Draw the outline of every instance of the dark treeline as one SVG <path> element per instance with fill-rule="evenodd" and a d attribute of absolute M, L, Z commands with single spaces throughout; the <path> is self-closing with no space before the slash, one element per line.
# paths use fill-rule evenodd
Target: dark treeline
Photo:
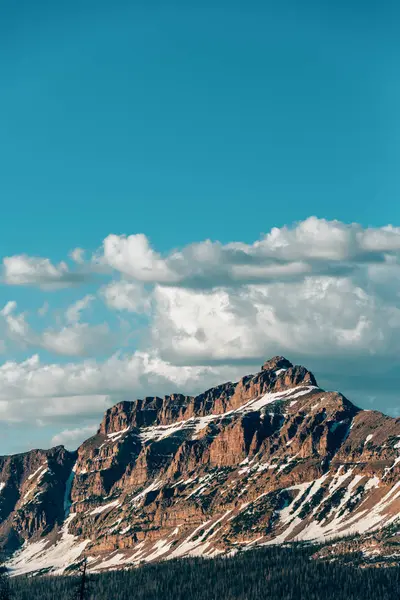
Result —
<path fill-rule="evenodd" d="M 335 561 L 327 563 L 311 559 L 312 548 L 293 548 L 271 547 L 242 553 L 228 559 L 218 558 L 212 560 L 202 559 L 189 559 L 175 560 L 124 571 L 117 571 L 88 576 L 85 597 L 89 600 L 260 600 L 400 600 L 400 567 L 380 568 L 360 568 Z M 72 600 L 79 597 L 79 577 L 30 577 L 11 578 L 12 600 Z"/>

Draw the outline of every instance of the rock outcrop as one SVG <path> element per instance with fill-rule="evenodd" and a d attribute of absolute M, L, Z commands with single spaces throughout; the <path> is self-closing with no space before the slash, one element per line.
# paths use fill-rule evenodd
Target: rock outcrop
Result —
<path fill-rule="evenodd" d="M 220 385 L 194 397 L 178 394 L 119 403 L 107 411 L 96 435 L 83 443 L 75 454 L 60 447 L 0 459 L 0 543 L 11 553 L 24 544 L 12 557 L 9 565 L 17 572 L 67 571 L 84 555 L 88 556 L 90 569 L 95 571 L 187 555 L 215 556 L 255 545 L 302 540 L 327 540 L 332 537 L 396 529 L 400 506 L 400 421 L 377 412 L 360 410 L 341 394 L 320 390 L 312 373 L 282 357 L 276 357 L 264 363 L 259 373 L 243 377 L 239 382 Z"/>
<path fill-rule="evenodd" d="M 6 550 L 13 550 L 19 547 L 25 540 L 47 534 L 63 523 L 65 515 L 64 500 L 65 485 L 75 461 L 77 453 L 69 453 L 62 445 L 47 451 L 37 450 L 12 456 L 0 457 L 0 545 Z"/>

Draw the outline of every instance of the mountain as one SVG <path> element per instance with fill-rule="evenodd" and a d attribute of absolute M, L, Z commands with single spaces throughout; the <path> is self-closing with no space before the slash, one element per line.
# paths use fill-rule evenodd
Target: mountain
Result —
<path fill-rule="evenodd" d="M 9 564 L 14 573 L 69 572 L 84 555 L 92 572 L 189 555 L 211 557 L 263 545 L 300 540 L 325 541 L 319 552 L 324 557 L 356 550 L 364 556 L 391 556 L 395 544 L 400 503 L 400 421 L 375 411 L 360 410 L 341 394 L 320 389 L 312 373 L 280 356 L 267 361 L 257 374 L 246 376 L 236 383 L 227 382 L 194 397 L 175 394 L 163 398 L 151 397 L 117 404 L 106 412 L 96 435 L 83 443 L 74 453 L 59 446 L 47 451 L 37 450 L 0 459 L 0 545 L 12 555 Z M 332 541 L 333 537 L 357 534 L 356 538 Z"/>

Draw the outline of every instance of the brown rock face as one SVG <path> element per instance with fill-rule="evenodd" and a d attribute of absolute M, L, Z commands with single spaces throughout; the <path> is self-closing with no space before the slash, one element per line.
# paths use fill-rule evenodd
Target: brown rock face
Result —
<path fill-rule="evenodd" d="M 244 377 L 237 383 L 229 382 L 213 388 L 195 397 L 176 394 L 162 398 L 156 397 L 148 397 L 131 402 L 122 402 L 114 406 L 107 411 L 100 426 L 99 433 L 106 435 L 123 430 L 128 427 L 147 427 L 155 425 L 166 425 L 196 417 L 202 417 L 212 414 L 222 414 L 230 410 L 238 408 L 250 400 L 265 393 L 283 391 L 301 385 L 317 386 L 314 376 L 303 367 L 293 365 L 286 359 L 282 357 L 276 357 L 265 363 L 258 374 Z"/>
<path fill-rule="evenodd" d="M 287 370 L 293 366 L 285 357 L 281 356 L 275 356 L 264 363 L 261 369 L 263 371 L 268 371 L 273 372 L 277 370 L 283 369 Z"/>
<path fill-rule="evenodd" d="M 7 550 L 16 548 L 25 540 L 37 535 L 48 533 L 58 524 L 62 523 L 64 519 L 64 500 L 65 484 L 74 463 L 75 453 L 67 452 L 63 446 L 59 446 L 47 451 L 37 450 L 12 456 L 0 457 L 0 545 Z"/>
<path fill-rule="evenodd" d="M 74 545 L 67 561 L 71 564 L 84 551 L 90 558 L 90 569 L 99 570 L 190 554 L 210 556 L 254 544 L 306 539 L 322 539 L 357 531 L 366 532 L 389 524 L 393 527 L 399 510 L 400 421 L 381 414 L 360 410 L 340 394 L 321 390 L 310 372 L 282 357 L 275 357 L 263 364 L 260 372 L 213 388 L 197 396 L 172 395 L 119 403 L 107 411 L 96 435 L 85 442 L 74 455 L 61 448 L 0 459 L 0 508 L 3 546 L 13 549 L 25 539 L 44 537 L 44 541 Z M 29 570 L 30 558 L 22 552 L 11 563 L 18 572 Z M 49 568 L 54 567 L 54 553 L 49 552 Z"/>

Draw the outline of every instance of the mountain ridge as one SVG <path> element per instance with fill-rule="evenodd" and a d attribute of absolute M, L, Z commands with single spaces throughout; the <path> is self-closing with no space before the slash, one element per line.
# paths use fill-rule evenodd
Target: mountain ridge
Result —
<path fill-rule="evenodd" d="M 96 434 L 87 440 L 73 453 L 60 446 L 47 451 L 37 450 L 9 457 L 0 457 L 0 545 L 11 554 L 10 567 L 16 574 L 24 572 L 66 572 L 85 555 L 93 572 L 181 556 L 198 555 L 210 557 L 260 545 L 298 540 L 318 540 L 328 543 L 330 537 L 357 534 L 366 536 L 385 527 L 395 529 L 400 511 L 400 421 L 378 412 L 361 410 L 338 392 L 327 392 L 319 388 L 313 374 L 304 367 L 293 365 L 284 357 L 277 356 L 265 362 L 259 372 L 212 388 L 196 396 L 178 394 L 120 402 L 106 411 Z"/>

